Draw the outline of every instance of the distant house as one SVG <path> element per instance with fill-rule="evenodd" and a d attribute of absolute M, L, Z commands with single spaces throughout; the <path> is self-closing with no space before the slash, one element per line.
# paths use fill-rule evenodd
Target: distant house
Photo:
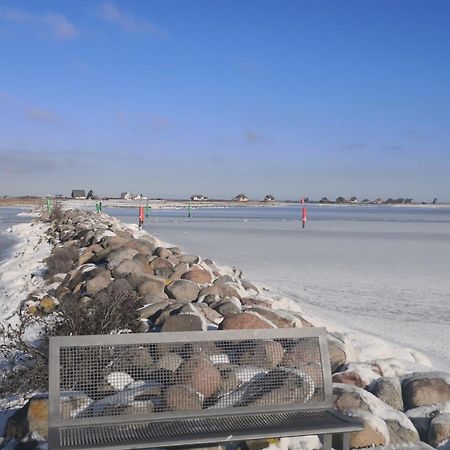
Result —
<path fill-rule="evenodd" d="M 384 200 L 382 198 L 378 198 L 374 200 L 373 203 L 379 205 L 384 203 Z"/>
<path fill-rule="evenodd" d="M 238 194 L 234 199 L 234 201 L 243 202 L 247 202 L 249 200 L 247 196 L 244 194 Z"/>
<path fill-rule="evenodd" d="M 86 198 L 89 199 L 94 199 L 95 197 L 93 190 L 90 190 L 87 195 Z"/>
<path fill-rule="evenodd" d="M 370 203 L 370 200 L 366 198 L 364 199 L 363 199 L 361 203 L 366 204 Z"/>
<path fill-rule="evenodd" d="M 85 190 L 72 190 L 72 191 L 71 195 L 72 199 L 86 199 L 86 195 Z"/>
<path fill-rule="evenodd" d="M 264 201 L 265 202 L 273 202 L 275 201 L 275 197 L 273 195 L 269 194 L 265 196 Z"/>
<path fill-rule="evenodd" d="M 121 199 L 130 200 L 134 197 L 128 192 L 122 192 L 120 196 Z"/>
<path fill-rule="evenodd" d="M 207 201 L 208 199 L 208 197 L 204 195 L 198 194 L 194 195 L 192 195 L 191 198 L 192 201 Z"/>
<path fill-rule="evenodd" d="M 331 203 L 329 199 L 326 197 L 324 197 L 320 199 L 319 203 Z"/>
<path fill-rule="evenodd" d="M 350 198 L 350 202 L 353 203 L 358 203 L 358 201 L 357 197 L 354 196 Z"/>
<path fill-rule="evenodd" d="M 342 196 L 340 196 L 336 198 L 336 203 L 346 203 L 348 202 L 347 199 L 346 199 Z"/>
<path fill-rule="evenodd" d="M 133 198 L 136 200 L 147 200 L 147 197 L 143 196 L 143 194 L 140 194 L 136 196 Z"/>

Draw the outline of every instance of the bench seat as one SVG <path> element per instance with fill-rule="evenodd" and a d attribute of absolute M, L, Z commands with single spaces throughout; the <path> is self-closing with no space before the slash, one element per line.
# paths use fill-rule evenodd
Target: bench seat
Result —
<path fill-rule="evenodd" d="M 329 434 L 356 431 L 361 429 L 360 423 L 333 410 L 316 410 L 314 411 L 272 412 L 266 413 L 231 415 L 216 417 L 208 417 L 173 419 L 160 421 L 147 421 L 124 424 L 109 424 L 90 426 L 89 425 L 63 428 L 59 430 L 59 438 L 60 446 L 53 448 L 68 449 L 92 449 L 106 446 L 110 449 L 118 448 L 123 449 L 159 447 L 207 443 L 211 442 L 212 436 L 214 441 L 219 442 L 276 437 L 287 437 L 311 434 L 312 428 L 319 434 Z"/>

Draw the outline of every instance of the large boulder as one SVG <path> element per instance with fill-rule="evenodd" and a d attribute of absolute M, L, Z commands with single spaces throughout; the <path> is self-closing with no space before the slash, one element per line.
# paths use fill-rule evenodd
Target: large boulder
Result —
<path fill-rule="evenodd" d="M 211 282 L 212 278 L 211 273 L 205 270 L 191 270 L 186 272 L 180 277 L 185 280 L 189 280 L 199 284 L 206 284 Z"/>
<path fill-rule="evenodd" d="M 380 444 L 378 440 L 374 441 L 372 445 L 409 444 L 417 444 L 419 441 L 419 436 L 413 424 L 405 414 L 393 408 L 386 404 L 369 392 L 361 388 L 348 384 L 334 384 L 333 390 L 335 401 L 335 407 L 342 412 L 349 415 L 363 419 L 369 417 L 366 413 L 375 416 L 378 424 L 377 431 L 383 435 L 384 443 Z M 369 426 L 372 423 L 368 421 Z M 370 446 L 370 444 L 363 447 Z"/>
<path fill-rule="evenodd" d="M 450 401 L 450 374 L 443 372 L 423 372 L 425 373 L 416 372 L 405 377 L 402 381 L 402 389 L 404 406 L 406 410 L 422 406 L 428 406 L 439 403 Z"/>
<path fill-rule="evenodd" d="M 167 388 L 163 393 L 163 409 L 169 411 L 183 411 L 202 410 L 202 402 L 201 397 L 197 391 L 190 386 L 186 385 L 175 385 Z"/>
<path fill-rule="evenodd" d="M 110 284 L 111 280 L 112 279 L 105 277 L 107 276 L 99 275 L 94 278 L 90 279 L 86 282 L 85 289 L 86 293 L 89 295 L 95 295 L 101 290 L 105 288 Z"/>
<path fill-rule="evenodd" d="M 125 278 L 131 274 L 141 273 L 145 273 L 146 269 L 144 265 L 140 262 L 135 260 L 123 260 L 117 267 L 112 270 L 112 275 L 116 278 Z"/>
<path fill-rule="evenodd" d="M 147 279 L 141 283 L 138 287 L 138 291 L 141 296 L 146 296 L 144 295 L 149 294 L 158 295 L 163 294 L 165 286 L 165 282 L 161 279 L 160 279 L 156 277 L 154 278 Z"/>
<path fill-rule="evenodd" d="M 450 413 L 444 413 L 446 414 L 441 414 L 432 419 L 429 430 L 429 444 L 434 447 L 438 447 L 438 446 L 446 441 L 450 441 Z"/>
<path fill-rule="evenodd" d="M 400 382 L 398 378 L 390 377 L 380 377 L 375 383 L 372 389 L 372 393 L 382 401 L 395 409 L 402 411 L 403 409 L 402 391 Z"/>
<path fill-rule="evenodd" d="M 256 313 L 246 312 L 230 315 L 227 317 L 220 323 L 219 328 L 222 330 L 245 329 L 261 329 L 276 328 L 274 324 L 260 315 Z"/>
<path fill-rule="evenodd" d="M 170 298 L 186 301 L 188 302 L 196 300 L 200 291 L 200 290 L 197 284 L 191 281 L 187 280 L 177 280 L 169 284 L 166 288 L 166 292 Z"/>
<path fill-rule="evenodd" d="M 219 389 L 221 382 L 221 376 L 219 371 L 211 362 L 199 355 L 194 355 L 194 356 L 183 362 L 177 372 L 177 377 L 181 385 L 182 384 L 188 385 L 191 387 L 197 392 L 206 397 L 210 397 Z"/>
<path fill-rule="evenodd" d="M 7 440 L 14 438 L 19 440 L 22 439 L 30 433 L 38 433 L 42 438 L 47 439 L 48 437 L 48 396 L 35 396 L 27 402 L 25 406 L 17 411 L 17 412 L 8 419 L 5 432 L 5 436 Z"/>
<path fill-rule="evenodd" d="M 164 322 L 161 328 L 162 332 L 191 331 L 206 331 L 206 328 L 200 316 L 193 314 L 179 314 L 177 315 L 169 316 Z"/>

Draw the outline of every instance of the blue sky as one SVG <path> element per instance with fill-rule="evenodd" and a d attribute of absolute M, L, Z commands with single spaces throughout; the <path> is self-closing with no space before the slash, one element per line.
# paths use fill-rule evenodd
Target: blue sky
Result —
<path fill-rule="evenodd" d="M 68 193 L 75 188 L 93 189 L 100 195 L 111 195 L 126 191 L 164 197 L 187 197 L 194 193 L 227 198 L 243 192 L 254 198 L 271 193 L 280 198 L 295 199 L 304 194 L 314 197 L 342 195 L 364 197 L 412 196 L 419 200 L 450 199 L 450 2 L 446 0 L 381 0 L 239 1 L 235 0 L 155 1 L 24 1 L 0 0 L 0 194 L 27 194 Z"/>

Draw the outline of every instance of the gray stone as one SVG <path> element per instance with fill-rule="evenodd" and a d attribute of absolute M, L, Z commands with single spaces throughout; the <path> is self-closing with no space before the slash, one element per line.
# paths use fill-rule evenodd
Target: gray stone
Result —
<path fill-rule="evenodd" d="M 106 278 L 106 277 L 99 275 L 98 276 L 87 281 L 85 285 L 85 290 L 88 295 L 95 295 L 101 290 L 105 288 L 110 284 L 111 280 Z"/>
<path fill-rule="evenodd" d="M 204 327 L 203 322 L 199 316 L 192 314 L 179 314 L 177 315 L 169 316 L 164 322 L 161 328 L 162 332 L 191 331 L 205 331 Z"/>
<path fill-rule="evenodd" d="M 114 278 L 125 278 L 131 274 L 141 273 L 145 273 L 145 268 L 143 264 L 135 260 L 125 260 L 118 266 L 112 270 L 112 275 L 113 273 Z"/>
<path fill-rule="evenodd" d="M 403 410 L 403 404 L 401 386 L 400 382 L 398 378 L 381 377 L 376 381 L 372 391 L 373 394 L 385 403 L 394 408 L 401 411 Z"/>
<path fill-rule="evenodd" d="M 156 364 L 156 368 L 159 369 L 164 369 L 169 371 L 174 372 L 178 369 L 183 361 L 182 357 L 176 353 L 170 352 L 161 355 Z"/>
<path fill-rule="evenodd" d="M 446 401 L 450 401 L 450 385 L 448 381 L 450 380 L 450 375 L 443 372 L 431 372 L 420 373 L 416 372 L 403 379 L 402 384 L 402 389 L 404 406 L 406 410 L 421 406 L 428 406 Z"/>
<path fill-rule="evenodd" d="M 154 269 L 155 276 L 156 275 L 163 278 L 169 279 L 174 273 L 175 272 L 173 268 L 169 267 L 163 267 Z"/>
<path fill-rule="evenodd" d="M 432 419 L 429 430 L 429 437 L 428 441 L 431 446 L 436 447 L 445 441 L 450 441 L 450 413 L 445 413 L 439 415 Z"/>
<path fill-rule="evenodd" d="M 156 314 L 161 311 L 167 306 L 169 305 L 169 302 L 162 299 L 159 299 L 161 300 L 157 302 L 153 302 L 150 304 L 146 304 L 146 305 L 139 309 L 139 312 L 140 318 L 145 319 L 150 319 Z M 148 293 L 144 298 L 143 301 L 144 303 L 147 298 Z"/>
<path fill-rule="evenodd" d="M 178 299 L 176 300 L 181 299 L 187 301 L 193 301 L 197 299 L 200 290 L 197 284 L 191 281 L 187 280 L 178 280 L 166 286 L 166 292 L 170 298 Z"/>
<path fill-rule="evenodd" d="M 180 261 L 183 262 L 190 264 L 188 265 L 190 266 L 199 262 L 200 261 L 200 257 L 196 255 L 185 254 L 181 254 L 183 255 L 180 255 Z"/>
<path fill-rule="evenodd" d="M 154 253 L 153 254 L 159 257 L 166 258 L 166 259 L 170 256 L 172 256 L 172 252 L 168 249 L 163 247 L 157 247 L 154 251 Z"/>

